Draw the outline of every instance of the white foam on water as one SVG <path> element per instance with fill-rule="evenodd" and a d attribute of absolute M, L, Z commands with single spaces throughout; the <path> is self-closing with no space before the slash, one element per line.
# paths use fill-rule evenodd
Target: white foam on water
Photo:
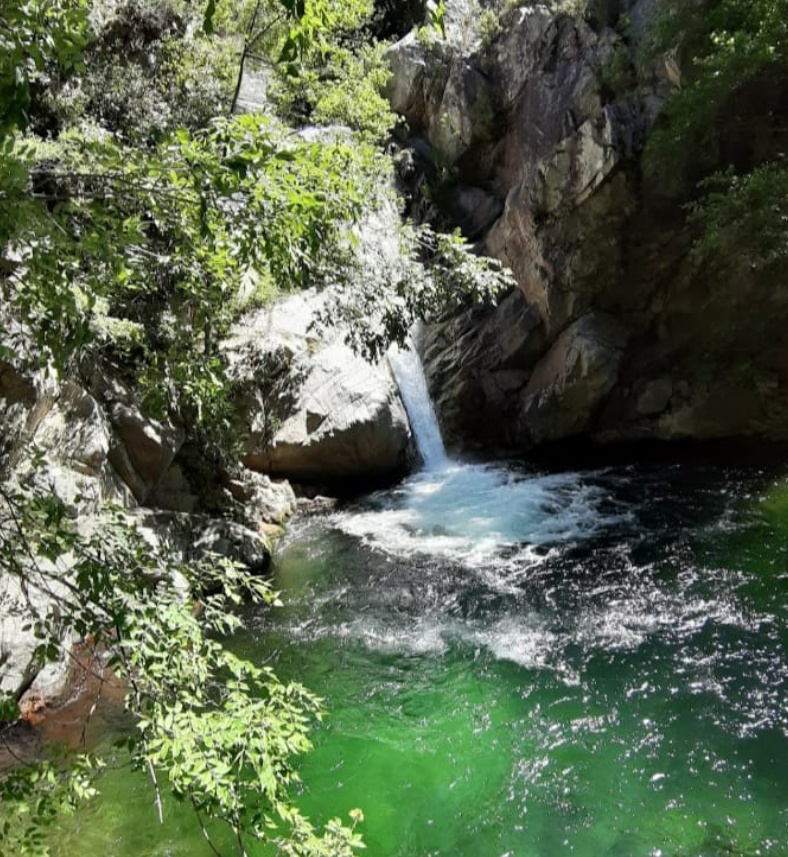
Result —
<path fill-rule="evenodd" d="M 543 618 L 536 615 L 507 616 L 495 622 L 489 627 L 475 631 L 471 636 L 472 640 L 489 651 L 498 660 L 507 660 L 529 669 L 543 669 L 552 667 L 557 649 L 560 649 L 560 641 L 556 634 L 546 626 Z"/>
<path fill-rule="evenodd" d="M 379 622 L 363 618 L 344 624 L 337 629 L 337 637 L 361 641 L 368 649 L 388 654 L 430 655 L 443 655 L 448 648 L 447 637 L 449 633 L 448 626 L 444 623 L 425 617 L 411 625 L 385 625 Z"/>
<path fill-rule="evenodd" d="M 435 556 L 478 568 L 512 550 L 523 553 L 522 558 L 538 564 L 540 558 L 533 548 L 568 543 L 592 537 L 602 529 L 623 520 L 619 513 L 602 513 L 598 508 L 604 492 L 575 473 L 526 477 L 503 466 L 454 464 L 439 470 L 423 471 L 407 479 L 397 491 L 379 495 L 376 508 L 336 515 L 333 522 L 338 528 L 389 554 L 407 557 L 418 554 Z"/>

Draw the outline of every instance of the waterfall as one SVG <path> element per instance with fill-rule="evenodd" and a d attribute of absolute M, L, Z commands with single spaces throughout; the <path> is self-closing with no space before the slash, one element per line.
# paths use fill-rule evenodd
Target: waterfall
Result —
<path fill-rule="evenodd" d="M 434 410 L 429 395 L 420 359 L 414 348 L 409 344 L 407 350 L 393 346 L 388 353 L 388 359 L 398 385 L 403 402 L 408 415 L 417 447 L 424 463 L 425 469 L 431 471 L 443 469 L 449 463 Z"/>

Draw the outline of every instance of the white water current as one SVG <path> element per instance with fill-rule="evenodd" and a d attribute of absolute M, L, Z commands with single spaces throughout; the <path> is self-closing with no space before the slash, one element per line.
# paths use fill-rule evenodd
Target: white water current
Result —
<path fill-rule="evenodd" d="M 534 549 L 588 538 L 612 524 L 621 523 L 625 516 L 614 504 L 602 502 L 608 494 L 596 484 L 592 474 L 569 473 L 532 475 L 502 464 L 468 464 L 450 458 L 445 451 L 438 424 L 427 389 L 419 358 L 414 349 L 392 351 L 389 357 L 424 466 L 396 488 L 372 496 L 363 509 L 336 516 L 339 528 L 386 552 L 400 556 L 431 555 L 475 567 L 511 559 L 539 561 L 546 551 Z"/>
<path fill-rule="evenodd" d="M 444 469 L 450 463 L 446 453 L 437 419 L 431 401 L 419 356 L 412 346 L 401 350 L 395 344 L 389 352 L 389 362 L 393 370 L 410 423 L 414 438 L 426 470 L 431 471 Z"/>

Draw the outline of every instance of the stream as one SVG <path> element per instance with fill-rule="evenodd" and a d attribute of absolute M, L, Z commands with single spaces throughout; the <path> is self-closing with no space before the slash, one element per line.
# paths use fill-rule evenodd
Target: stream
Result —
<path fill-rule="evenodd" d="M 272 659 L 279 677 L 298 680 L 324 698 L 328 716 L 314 734 L 315 750 L 301 761 L 300 807 L 318 823 L 361 806 L 366 818 L 361 828 L 370 857 L 717 857 L 788 854 L 788 502 L 768 469 L 683 461 L 553 471 L 520 462 L 490 465 L 453 462 L 440 448 L 426 449 L 428 465 L 399 484 L 333 512 L 295 520 L 277 554 L 275 584 L 286 606 L 251 612 L 233 648 L 255 660 Z M 171 806 L 165 826 L 157 826 L 144 779 L 121 768 L 106 773 L 101 796 L 66 824 L 53 849 L 54 856 L 210 855 L 186 809 Z M 418 444 L 438 443 L 428 426 Z"/>

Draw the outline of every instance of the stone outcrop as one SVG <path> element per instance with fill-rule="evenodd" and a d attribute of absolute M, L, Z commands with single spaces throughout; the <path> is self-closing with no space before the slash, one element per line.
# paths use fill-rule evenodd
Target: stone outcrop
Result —
<path fill-rule="evenodd" d="M 286 298 L 272 307 L 246 317 L 234 329 L 225 346 L 232 376 L 247 391 L 239 405 L 247 428 L 244 462 L 249 468 L 303 482 L 330 483 L 387 476 L 403 471 L 410 457 L 411 440 L 409 425 L 395 382 L 385 363 L 374 366 L 355 354 L 342 340 L 341 333 L 326 341 L 319 340 L 310 330 L 322 297 L 302 294 Z"/>
<path fill-rule="evenodd" d="M 111 433 L 109 421 L 96 401 L 84 388 L 72 381 L 57 385 L 41 373 L 26 376 L 4 362 L 0 367 L 0 464 L 6 477 L 13 473 L 17 480 L 29 481 L 60 496 L 75 519 L 92 514 L 103 502 L 133 503 L 130 493 L 108 461 Z M 3 574 L 0 578 L 0 690 L 18 697 L 35 683 L 35 692 L 49 697 L 59 692 L 67 678 L 68 666 L 65 661 L 49 664 L 43 670 L 34 655 L 39 642 L 31 628 L 31 615 L 46 615 L 61 590 L 60 578 L 68 573 L 68 563 L 54 563 L 40 558 L 37 564 L 51 576 L 47 590 L 31 585 L 24 588 L 15 577 Z M 7 481 L 4 490 L 14 490 L 15 483 Z M 41 464 L 33 465 L 33 455 L 40 456 Z M 2 526 L 10 526 L 7 518 Z"/>
<path fill-rule="evenodd" d="M 89 369 L 91 391 L 99 402 L 109 424 L 110 434 L 107 459 L 139 503 L 146 503 L 173 462 L 185 439 L 185 429 L 172 417 L 156 419 L 144 414 L 134 394 L 128 385 L 109 374 L 104 367 L 96 366 Z"/>
<path fill-rule="evenodd" d="M 531 373 L 525 369 L 538 357 L 544 340 L 539 312 L 535 306 L 527 304 L 520 291 L 516 291 L 494 308 L 477 307 L 444 322 L 423 327 L 417 342 L 436 412 L 440 415 L 445 444 L 456 446 L 481 437 L 488 445 L 505 448 L 518 444 L 519 400 Z M 491 411 L 497 418 L 490 420 Z"/>
<path fill-rule="evenodd" d="M 41 697 L 54 698 L 61 693 L 68 679 L 69 664 L 64 660 L 42 666 L 35 655 L 39 641 L 29 629 L 31 615 L 46 615 L 53 601 L 52 592 L 45 593 L 35 588 L 25 592 L 14 579 L 4 576 L 0 581 L 0 692 L 18 699 L 30 691 Z M 68 640 L 64 643 L 69 646 L 72 641 Z"/>
<path fill-rule="evenodd" d="M 535 368 L 523 393 L 520 418 L 524 432 L 528 433 L 534 442 L 561 439 L 586 432 L 592 424 L 598 408 L 618 380 L 620 366 L 626 342 L 626 332 L 613 317 L 590 313 L 574 322 L 562 332 Z"/>
<path fill-rule="evenodd" d="M 237 520 L 197 513 L 194 501 L 186 511 L 154 511 L 139 504 L 177 497 L 182 508 L 187 482 L 175 460 L 185 434 L 176 423 L 147 419 L 127 385 L 92 366 L 84 382 L 73 378 L 59 383 L 42 372 L 22 373 L 7 362 L 0 362 L 0 459 L 4 492 L 14 492 L 22 483 L 58 497 L 65 505 L 69 520 L 78 533 L 90 537 L 101 527 L 102 511 L 108 502 L 125 509 L 129 520 L 153 546 L 166 546 L 185 558 L 210 552 L 238 560 L 257 572 L 266 568 L 272 548 L 264 526 L 271 522 L 280 522 L 296 509 L 296 498 L 289 485 L 276 483 L 264 475 L 241 471 L 226 479 L 222 489 L 227 498 L 227 509 L 234 505 Z M 53 561 L 40 557 L 21 558 L 30 575 L 24 587 L 15 575 L 0 574 L 0 691 L 19 697 L 26 693 L 48 701 L 58 696 L 69 681 L 69 661 L 65 658 L 42 667 L 35 654 L 40 642 L 32 630 L 33 619 L 57 609 L 57 600 L 65 594 L 73 559 L 66 554 Z M 0 510 L 0 524 L 6 532 L 14 523 L 4 502 Z M 65 634 L 60 642 L 66 652 L 75 640 Z M 44 586 L 36 571 L 46 573 Z"/>
<path fill-rule="evenodd" d="M 514 272 L 520 290 L 496 309 L 474 310 L 431 326 L 419 342 L 426 373 L 447 441 L 452 445 L 516 448 L 581 434 L 603 440 L 751 435 L 788 438 L 788 363 L 788 299 L 736 260 L 716 260 L 713 272 L 691 255 L 692 235 L 680 206 L 646 181 L 640 156 L 662 105 L 681 80 L 680 51 L 635 66 L 634 60 L 660 7 L 660 0 L 592 0 L 585 16 L 567 14 L 545 4 L 532 4 L 502 12 L 496 29 L 480 35 L 472 8 L 456 13 L 446 40 L 406 37 L 387 54 L 394 74 L 389 91 L 392 106 L 409 121 L 414 158 L 430 161 L 432 173 L 452 179 L 429 198 L 485 252 L 505 262 Z M 615 318 L 618 331 L 614 348 L 601 345 L 587 331 L 601 318 Z"/>
<path fill-rule="evenodd" d="M 0 451 L 6 472 L 28 473 L 30 478 L 50 486 L 59 497 L 77 510 L 85 509 L 88 513 L 95 504 L 111 501 L 126 505 L 134 503 L 128 487 L 110 462 L 110 450 L 113 444 L 113 431 L 108 416 L 94 396 L 83 386 L 72 380 L 59 384 L 41 372 L 25 376 L 7 363 L 0 365 L 0 435 L 3 445 Z M 44 467 L 36 468 L 30 464 L 34 452 L 40 456 Z"/>

